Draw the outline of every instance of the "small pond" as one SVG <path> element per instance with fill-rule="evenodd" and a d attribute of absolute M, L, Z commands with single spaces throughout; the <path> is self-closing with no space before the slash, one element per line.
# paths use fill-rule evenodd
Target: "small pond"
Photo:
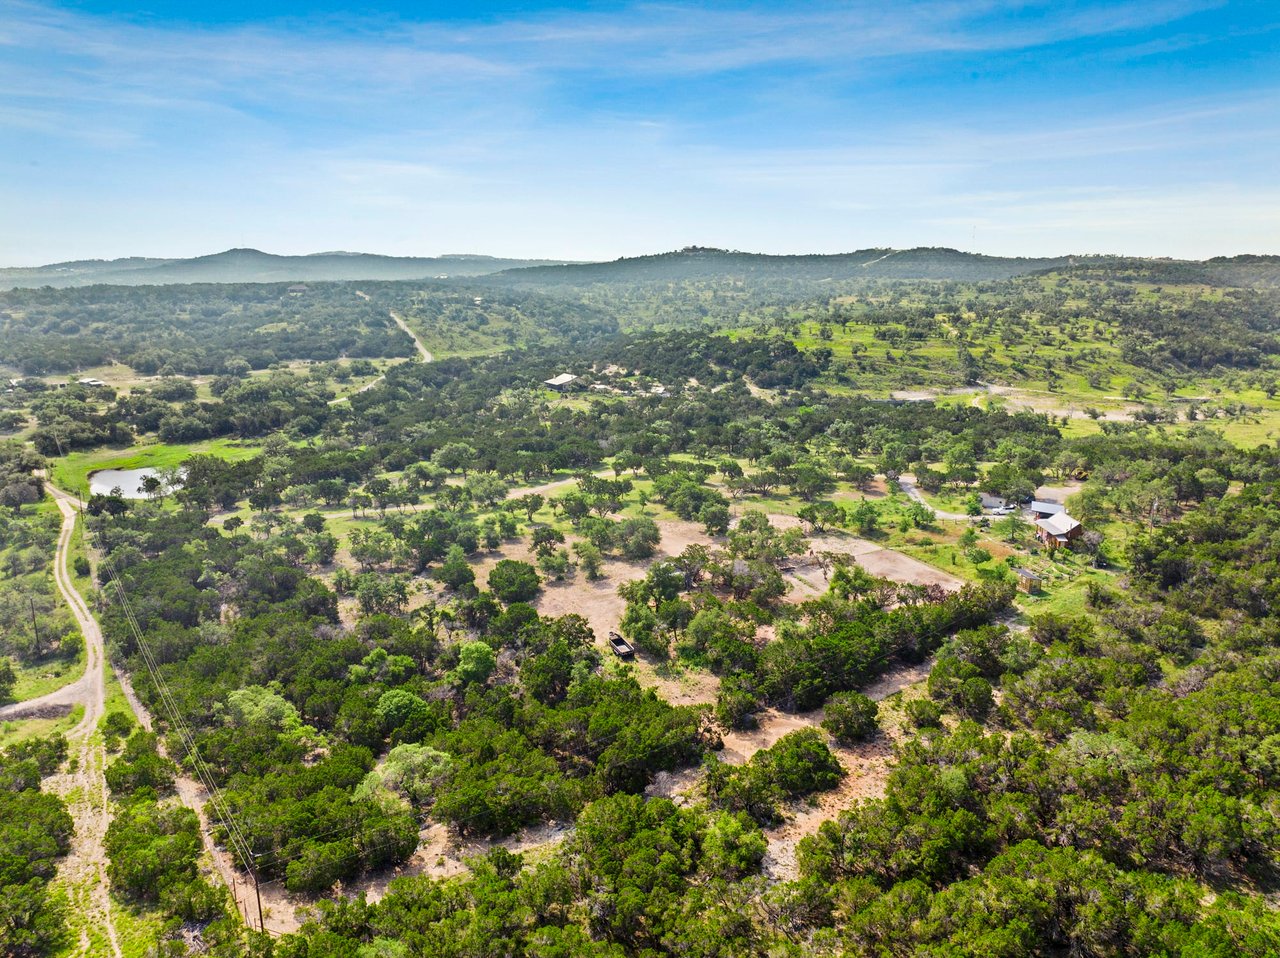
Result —
<path fill-rule="evenodd" d="M 141 499 L 146 497 L 142 489 L 142 482 L 146 477 L 159 475 L 160 471 L 155 468 L 148 467 L 133 469 L 106 469 L 89 474 L 89 494 L 110 494 L 113 489 L 119 487 L 122 497 L 130 499 Z"/>

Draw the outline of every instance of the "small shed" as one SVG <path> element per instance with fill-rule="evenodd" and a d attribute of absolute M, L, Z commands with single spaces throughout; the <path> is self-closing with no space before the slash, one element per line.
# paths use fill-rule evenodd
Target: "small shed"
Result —
<path fill-rule="evenodd" d="M 563 373 L 544 381 L 544 385 L 556 391 L 564 391 L 572 384 L 577 381 L 578 377 L 572 374 L 567 373 Z"/>
<path fill-rule="evenodd" d="M 1042 578 L 1032 571 L 1022 567 L 1014 569 L 1017 580 L 1018 588 L 1022 591 L 1029 594 L 1039 594 L 1042 589 Z"/>

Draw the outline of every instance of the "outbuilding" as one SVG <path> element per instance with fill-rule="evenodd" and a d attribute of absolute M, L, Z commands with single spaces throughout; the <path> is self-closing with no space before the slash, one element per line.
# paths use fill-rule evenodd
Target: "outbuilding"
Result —
<path fill-rule="evenodd" d="M 1041 592 L 1042 580 L 1040 576 L 1028 569 L 1021 567 L 1014 570 L 1018 583 L 1018 588 L 1022 591 L 1029 594 L 1038 594 Z"/>
<path fill-rule="evenodd" d="M 1067 546 L 1073 540 L 1081 535 L 1083 531 L 1081 523 L 1064 512 L 1060 512 L 1045 518 L 1038 518 L 1035 523 L 1038 537 L 1048 546 L 1052 548 Z"/>
<path fill-rule="evenodd" d="M 1037 519 L 1046 519 L 1052 516 L 1065 513 L 1065 507 L 1061 504 L 1049 501 L 1037 500 L 1033 500 L 1029 507 L 1031 511 Z"/>
<path fill-rule="evenodd" d="M 567 373 L 563 373 L 544 381 L 544 385 L 556 391 L 564 391 L 572 384 L 577 381 L 578 377 L 572 374 Z"/>

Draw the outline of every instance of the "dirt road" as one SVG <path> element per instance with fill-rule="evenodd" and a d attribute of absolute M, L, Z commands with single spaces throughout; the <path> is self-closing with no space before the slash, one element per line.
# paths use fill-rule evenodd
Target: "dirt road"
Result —
<path fill-rule="evenodd" d="M 394 310 L 389 310 L 389 315 L 399 328 L 411 338 L 420 357 L 423 362 L 429 363 L 434 361 L 434 356 L 425 346 L 399 313 Z M 329 401 L 330 406 L 349 400 L 350 396 L 365 392 L 372 388 L 385 379 L 385 373 L 360 387 L 350 394 L 338 397 Z M 370 297 L 362 291 L 356 291 L 356 295 L 368 302 Z"/>
<path fill-rule="evenodd" d="M 72 582 L 68 569 L 68 550 L 75 527 L 77 500 L 49 486 L 63 518 L 54 564 L 55 580 L 59 591 L 70 608 L 85 638 L 86 668 L 83 678 L 44 699 L 70 692 L 76 696 L 74 703 L 85 708 L 81 720 L 68 734 L 71 757 L 66 770 L 48 779 L 50 789 L 65 799 L 76 826 L 71 851 L 59 864 L 59 881 L 66 886 L 73 908 L 73 929 L 78 935 L 77 950 L 71 954 L 88 956 L 108 953 L 123 958 L 110 906 L 103 841 L 110 818 L 104 771 L 106 758 L 105 749 L 95 734 L 105 708 L 104 649 L 101 629 Z"/>
<path fill-rule="evenodd" d="M 899 486 L 910 498 L 930 509 L 938 519 L 969 522 L 975 521 L 983 516 L 975 516 L 936 509 L 927 502 L 916 486 L 914 479 L 903 476 L 898 479 Z"/>
<path fill-rule="evenodd" d="M 401 315 L 394 310 L 389 310 L 389 315 L 393 320 L 412 340 L 423 362 L 428 363 L 433 362 L 434 358 L 432 353 L 428 350 L 416 334 L 408 325 Z"/>
<path fill-rule="evenodd" d="M 85 637 L 86 649 L 86 669 L 80 678 L 59 689 L 36 698 L 0 707 L 0 721 L 53 716 L 69 713 L 75 705 L 86 703 L 86 715 L 89 711 L 87 703 L 94 698 L 102 699 L 103 658 L 100 633 L 66 574 L 66 558 L 75 522 L 75 508 L 50 487 L 63 514 L 62 526 L 57 543 L 55 561 L 55 577 L 58 587 L 77 619 Z M 90 620 L 93 626 L 87 628 L 81 618 L 82 611 Z"/>

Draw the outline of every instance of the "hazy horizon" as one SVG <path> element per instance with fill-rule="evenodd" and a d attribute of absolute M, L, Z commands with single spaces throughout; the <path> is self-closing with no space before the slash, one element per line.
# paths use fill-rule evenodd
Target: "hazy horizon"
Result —
<path fill-rule="evenodd" d="M 1280 251 L 1280 188 L 1274 180 L 1280 128 L 1280 10 L 1236 0 L 1084 0 L 1076 3 L 915 0 L 899 3 L 506 3 L 456 10 L 442 4 L 376 4 L 349 11 L 337 3 L 211 4 L 16 1 L 0 7 L 0 206 L 10 227 L 0 237 L 0 262 L 13 267 L 130 256 L 187 257 L 244 246 L 290 255 L 337 249 L 415 256 L 460 249 L 498 257 L 609 260 L 696 244 L 783 254 L 939 246 L 1010 256 L 1104 253 L 1184 258 Z"/>
<path fill-rule="evenodd" d="M 0 269 L 36 269 L 78 262 L 111 262 L 138 259 L 165 261 L 196 259 L 239 251 L 286 257 L 354 256 L 364 255 L 416 259 L 438 259 L 476 257 L 504 260 L 510 259 L 588 264 L 681 252 L 688 247 L 701 246 L 728 253 L 768 256 L 836 256 L 858 252 L 854 249 L 822 251 L 813 250 L 780 252 L 704 246 L 700 244 L 685 244 L 681 247 L 601 258 L 577 258 L 542 255 L 507 257 L 476 251 L 459 251 L 419 253 L 387 253 L 375 250 L 334 249 L 284 253 L 252 246 L 213 250 L 186 256 L 172 256 L 141 254 L 127 254 L 122 256 L 65 258 L 39 263 L 0 263 Z M 1214 258 L 1243 255 L 1280 256 L 1280 253 L 1263 250 L 1248 250 L 1235 253 L 1217 253 L 1202 257 L 1180 257 L 1134 254 L 1119 250 L 1093 251 L 1064 250 L 1059 252 L 1032 256 L 1025 254 L 997 254 L 978 250 L 935 246 L 894 248 L 896 252 L 905 252 L 911 249 L 948 248 L 965 255 L 1005 258 L 1049 259 L 1067 256 L 1102 257 L 1112 256 L 1137 259 L 1201 261 Z M 881 249 L 888 247 L 867 246 L 860 250 Z"/>

